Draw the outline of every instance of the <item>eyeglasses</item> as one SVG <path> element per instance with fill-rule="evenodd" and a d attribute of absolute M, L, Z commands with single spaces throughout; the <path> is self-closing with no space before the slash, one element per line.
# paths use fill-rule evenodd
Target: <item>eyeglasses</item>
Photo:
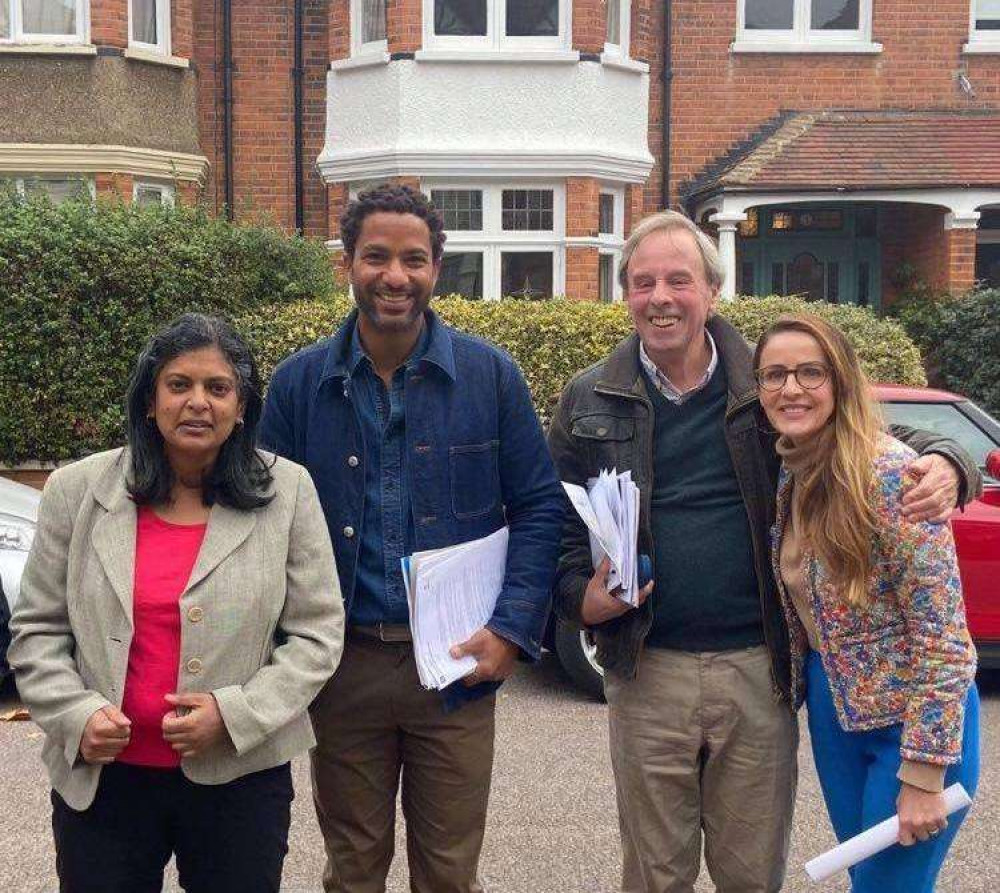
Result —
<path fill-rule="evenodd" d="M 826 364 L 815 362 L 801 364 L 791 368 L 779 365 L 768 366 L 755 370 L 755 378 L 762 389 L 768 391 L 779 391 L 784 387 L 789 375 L 793 375 L 796 381 L 803 389 L 812 390 L 819 388 L 826 382 L 829 376 L 829 370 Z"/>

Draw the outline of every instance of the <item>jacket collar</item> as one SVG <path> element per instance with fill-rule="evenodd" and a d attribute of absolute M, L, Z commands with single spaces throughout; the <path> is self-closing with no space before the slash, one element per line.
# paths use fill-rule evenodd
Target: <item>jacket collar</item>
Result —
<path fill-rule="evenodd" d="M 728 391 L 727 413 L 757 399 L 757 388 L 752 369 L 752 353 L 747 342 L 733 325 L 717 314 L 708 320 L 706 326 L 713 339 L 726 375 Z M 605 363 L 602 375 L 595 385 L 595 391 L 631 399 L 646 399 L 645 387 L 641 379 L 641 369 L 639 357 L 639 336 L 634 332 L 616 346 Z"/>
<path fill-rule="evenodd" d="M 329 379 L 348 378 L 351 373 L 351 349 L 353 334 L 357 325 L 358 311 L 356 307 L 351 312 L 330 341 L 320 380 L 321 384 Z M 428 308 L 425 312 L 425 324 L 427 328 L 428 338 L 426 350 L 418 362 L 433 364 L 442 370 L 453 382 L 456 378 L 454 351 L 451 335 L 434 311 Z"/>

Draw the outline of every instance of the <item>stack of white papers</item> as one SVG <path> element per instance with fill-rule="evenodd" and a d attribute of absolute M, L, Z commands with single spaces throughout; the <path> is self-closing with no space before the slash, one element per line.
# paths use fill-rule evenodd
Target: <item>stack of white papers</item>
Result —
<path fill-rule="evenodd" d="M 607 586 L 608 591 L 632 606 L 637 606 L 638 580 L 637 541 L 640 500 L 639 489 L 632 480 L 630 470 L 619 474 L 615 470 L 603 469 L 599 476 L 588 481 L 586 489 L 578 485 L 563 482 L 563 486 L 576 510 L 588 528 L 593 565 L 595 569 L 606 556 L 611 560 Z"/>
<path fill-rule="evenodd" d="M 486 537 L 446 548 L 415 553 L 402 559 L 404 585 L 406 589 L 416 664 L 421 683 L 428 689 L 443 688 L 475 671 L 477 661 L 471 655 L 455 660 L 449 655 L 450 648 L 465 641 L 485 625 L 492 617 L 504 581 L 509 530 L 505 527 Z"/>

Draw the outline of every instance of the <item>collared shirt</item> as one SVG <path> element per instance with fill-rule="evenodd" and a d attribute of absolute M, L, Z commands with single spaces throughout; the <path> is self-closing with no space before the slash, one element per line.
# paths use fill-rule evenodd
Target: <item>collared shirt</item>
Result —
<path fill-rule="evenodd" d="M 676 405 L 681 405 L 694 394 L 705 387 L 714 373 L 718 364 L 718 352 L 713 338 L 706 329 L 705 334 L 711 353 L 710 361 L 704 374 L 697 384 L 685 391 L 680 391 L 649 357 L 642 342 L 640 340 L 639 356 L 642 367 L 651 381 L 657 389 L 667 400 Z"/>
<path fill-rule="evenodd" d="M 425 354 L 429 340 L 426 325 L 413 352 L 403 365 L 395 370 L 389 389 L 378 375 L 370 358 L 365 352 L 356 326 L 351 341 L 348 362 L 353 402 L 356 406 L 366 452 L 364 508 L 359 543 L 356 598 L 351 615 L 352 624 L 407 623 L 409 618 L 400 560 L 414 551 L 416 539 L 405 465 L 406 435 L 404 394 L 406 374 Z"/>

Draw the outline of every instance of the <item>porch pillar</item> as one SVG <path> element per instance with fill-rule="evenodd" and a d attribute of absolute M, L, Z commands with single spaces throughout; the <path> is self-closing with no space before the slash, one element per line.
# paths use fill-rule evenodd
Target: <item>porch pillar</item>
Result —
<path fill-rule="evenodd" d="M 946 240 L 946 267 L 944 271 L 945 287 L 953 294 L 958 295 L 971 289 L 975 281 L 976 233 L 980 216 L 979 211 L 969 211 L 963 212 L 953 211 L 945 215 L 944 224 Z"/>
<path fill-rule="evenodd" d="M 745 212 L 719 212 L 711 215 L 710 222 L 718 226 L 718 246 L 724 272 L 724 277 L 720 292 L 720 297 L 725 300 L 732 300 L 736 293 L 736 235 L 738 224 L 746 220 L 747 216 Z"/>

